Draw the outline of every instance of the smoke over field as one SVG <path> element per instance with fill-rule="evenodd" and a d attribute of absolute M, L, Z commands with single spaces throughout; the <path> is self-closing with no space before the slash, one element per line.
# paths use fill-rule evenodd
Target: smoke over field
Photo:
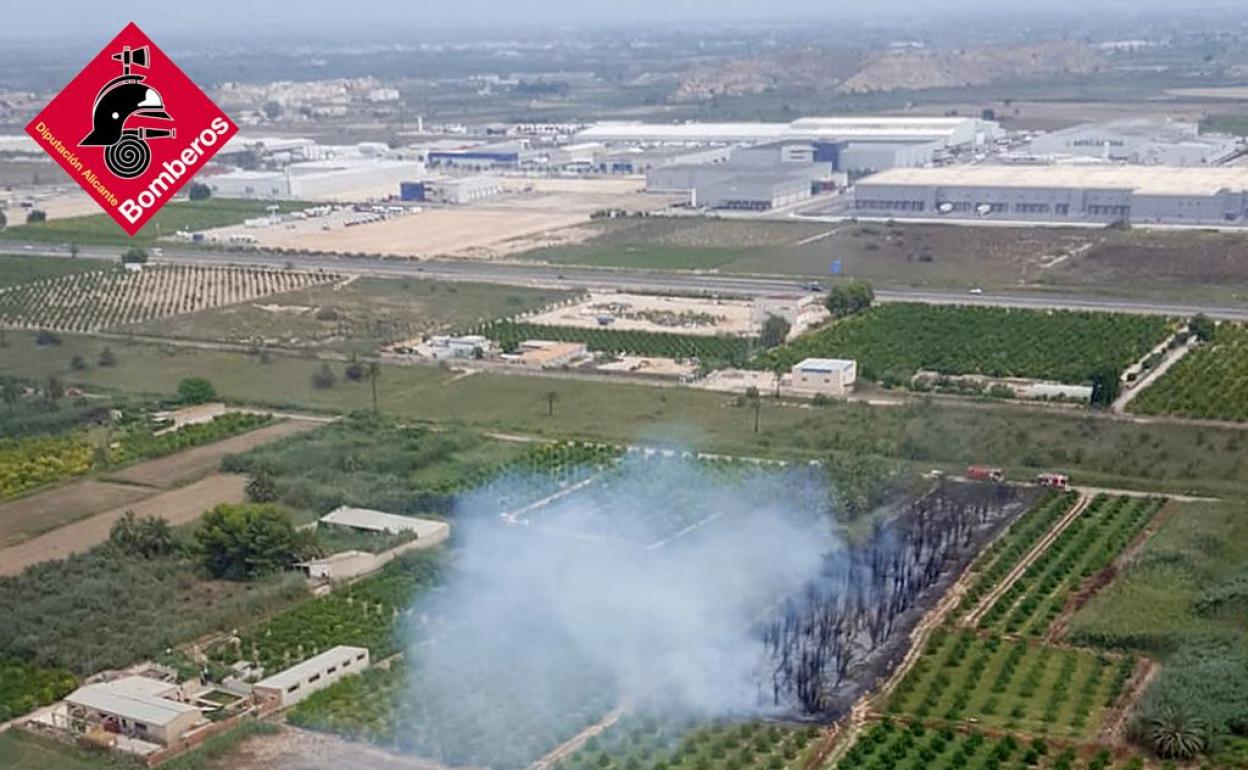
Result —
<path fill-rule="evenodd" d="M 696 462 L 631 460 L 593 485 L 551 503 L 511 526 L 503 525 L 485 500 L 467 499 L 459 516 L 457 571 L 419 614 L 432 619 L 427 641 L 413 649 L 410 699 L 431 717 L 446 708 L 476 724 L 459 747 L 443 733 L 441 759 L 505 765 L 559 743 L 618 704 L 660 698 L 665 706 L 705 716 L 756 713 L 773 705 L 761 696 L 763 648 L 755 627 L 769 610 L 816 578 L 835 540 L 825 509 L 828 494 L 814 473 L 735 469 L 730 475 Z"/>

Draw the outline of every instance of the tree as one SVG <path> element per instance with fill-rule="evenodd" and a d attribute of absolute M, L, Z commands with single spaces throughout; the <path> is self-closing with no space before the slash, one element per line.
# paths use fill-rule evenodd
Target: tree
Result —
<path fill-rule="evenodd" d="M 35 224 L 45 222 L 47 218 L 46 214 L 43 210 L 37 209 L 33 209 L 28 212 L 26 219 L 26 224 Z"/>
<path fill-rule="evenodd" d="M 180 381 L 178 388 L 179 397 L 182 402 L 188 404 L 201 404 L 213 400 L 216 396 L 215 389 L 211 382 L 204 378 L 196 377 L 189 377 Z"/>
<path fill-rule="evenodd" d="M 344 375 L 348 381 L 357 382 L 362 380 L 365 374 L 365 369 L 364 365 L 358 362 L 353 354 L 350 361 L 344 370 Z"/>
<path fill-rule="evenodd" d="M 333 388 L 337 382 L 337 378 L 330 369 L 328 363 L 323 363 L 322 366 L 311 375 L 311 383 L 314 388 L 320 390 L 325 390 Z"/>
<path fill-rule="evenodd" d="M 59 400 L 65 396 L 65 387 L 63 382 L 55 376 L 49 376 L 46 383 L 45 390 L 45 396 L 49 403 L 55 408 Z"/>
<path fill-rule="evenodd" d="M 160 517 L 150 516 L 139 519 L 132 510 L 128 510 L 115 522 L 110 531 L 109 538 L 111 542 L 130 554 L 148 558 L 169 554 L 177 550 L 178 544 L 168 521 Z"/>
<path fill-rule="evenodd" d="M 0 386 L 0 393 L 10 412 L 13 410 L 21 395 L 21 389 L 15 379 L 9 378 L 5 378 Z"/>
<path fill-rule="evenodd" d="M 855 280 L 847 283 L 834 286 L 829 290 L 825 301 L 825 305 L 833 317 L 840 318 L 858 313 L 869 308 L 874 303 L 874 291 L 870 284 L 864 281 Z"/>
<path fill-rule="evenodd" d="M 1188 714 L 1181 708 L 1174 706 L 1166 706 L 1148 720 L 1147 733 L 1149 741 L 1157 754 L 1166 759 L 1189 760 L 1205 750 L 1207 743 L 1205 728 L 1200 719 Z"/>
<path fill-rule="evenodd" d="M 281 117 L 284 112 L 283 104 L 275 100 L 268 100 L 262 107 L 263 112 L 268 120 L 276 120 Z"/>
<path fill-rule="evenodd" d="M 69 250 L 71 259 L 76 259 L 80 253 L 80 249 L 79 245 L 75 242 L 71 242 L 69 246 Z"/>
<path fill-rule="evenodd" d="M 554 405 L 559 399 L 559 394 L 555 391 L 546 391 L 545 398 L 548 408 L 548 417 L 553 417 L 554 413 Z"/>
<path fill-rule="evenodd" d="M 0 229 L 4 229 L 7 225 L 7 217 L 4 211 L 0 209 Z"/>
<path fill-rule="evenodd" d="M 786 341 L 791 329 L 791 325 L 787 320 L 780 316 L 768 314 L 762 325 L 759 340 L 761 345 L 765 348 L 771 348 L 781 345 Z"/>
<path fill-rule="evenodd" d="M 1214 321 L 1203 313 L 1193 316 L 1189 323 L 1189 330 L 1199 341 L 1206 342 L 1212 341 L 1216 331 L 1216 325 Z"/>
<path fill-rule="evenodd" d="M 279 493 L 274 477 L 266 471 L 259 471 L 250 477 L 245 489 L 248 499 L 254 503 L 272 503 L 278 501 Z"/>
<path fill-rule="evenodd" d="M 301 560 L 316 555 L 318 550 L 313 533 L 296 531 L 288 511 L 273 504 L 221 504 L 205 513 L 193 536 L 195 550 L 205 568 L 213 577 L 235 580 L 251 580 L 289 567 Z"/>
<path fill-rule="evenodd" d="M 1099 407 L 1107 407 L 1113 404 L 1119 395 L 1121 387 L 1120 379 L 1117 371 L 1111 367 L 1105 367 L 1095 372 L 1092 377 L 1092 386 L 1091 405 Z"/>
<path fill-rule="evenodd" d="M 202 183 L 194 182 L 189 185 L 188 197 L 190 201 L 208 200 L 211 196 L 211 188 L 207 185 Z"/>
<path fill-rule="evenodd" d="M 754 414 L 753 432 L 758 434 L 760 421 L 761 407 L 761 398 L 760 393 L 757 387 L 750 385 L 745 392 L 745 397 L 748 404 L 753 408 Z"/>
<path fill-rule="evenodd" d="M 148 262 L 148 254 L 145 249 L 136 245 L 131 245 L 121 256 L 121 260 L 123 264 L 144 264 Z"/>
<path fill-rule="evenodd" d="M 381 368 L 379 362 L 373 361 L 368 364 L 368 374 L 371 386 L 373 407 L 374 414 L 379 413 L 377 389 L 377 384 L 378 380 L 381 375 Z"/>
<path fill-rule="evenodd" d="M 111 348 L 106 346 L 101 352 L 98 359 L 98 365 L 102 367 L 114 367 L 117 363 L 117 359 Z"/>
<path fill-rule="evenodd" d="M 71 368 L 75 371 L 82 371 L 86 369 L 87 365 L 85 359 L 80 354 L 76 354 L 71 357 Z"/>

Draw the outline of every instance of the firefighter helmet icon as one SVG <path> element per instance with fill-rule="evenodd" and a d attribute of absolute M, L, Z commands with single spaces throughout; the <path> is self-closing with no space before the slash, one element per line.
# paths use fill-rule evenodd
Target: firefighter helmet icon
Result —
<path fill-rule="evenodd" d="M 148 46 L 134 48 L 126 46 L 119 52 L 112 54 L 111 58 L 122 63 L 123 73 L 107 83 L 99 90 L 92 108 L 92 129 L 79 146 L 105 146 L 104 157 L 105 165 L 117 177 L 129 179 L 142 175 L 150 163 L 151 152 L 146 140 L 172 137 L 176 134 L 173 128 L 165 129 L 127 126 L 131 118 L 146 118 L 160 120 L 173 120 L 166 110 L 164 100 L 156 90 L 144 83 L 145 75 L 131 74 L 132 67 L 147 68 L 150 62 Z"/>

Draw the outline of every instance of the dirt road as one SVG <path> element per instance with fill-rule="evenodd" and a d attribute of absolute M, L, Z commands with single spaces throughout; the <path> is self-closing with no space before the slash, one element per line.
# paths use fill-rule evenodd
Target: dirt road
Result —
<path fill-rule="evenodd" d="M 35 564 L 50 560 L 64 558 L 74 553 L 84 551 L 107 540 L 110 528 L 127 510 L 132 510 L 139 516 L 159 516 L 176 525 L 194 521 L 206 510 L 220 503 L 237 503 L 245 500 L 246 477 L 227 474 L 214 474 L 186 486 L 167 491 L 105 511 L 10 547 L 0 550 L 0 576 L 14 575 Z"/>
<path fill-rule="evenodd" d="M 371 745 L 347 741 L 327 734 L 313 732 L 287 726 L 277 735 L 252 737 L 243 743 L 218 765 L 209 765 L 212 770 L 308 770 L 446 770 L 441 766 L 428 760 L 391 753 Z"/>

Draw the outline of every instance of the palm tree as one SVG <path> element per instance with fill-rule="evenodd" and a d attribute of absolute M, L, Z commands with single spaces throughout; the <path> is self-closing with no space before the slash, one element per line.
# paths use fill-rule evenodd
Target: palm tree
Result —
<path fill-rule="evenodd" d="M 50 404 L 55 408 L 56 404 L 65 394 L 65 388 L 63 382 L 55 376 L 49 376 L 47 382 L 45 390 L 45 395 Z"/>
<path fill-rule="evenodd" d="M 553 417 L 554 411 L 554 406 L 559 397 L 556 391 L 551 390 L 551 391 L 546 392 L 545 397 L 548 408 L 548 417 Z"/>
<path fill-rule="evenodd" d="M 1178 707 L 1168 706 L 1148 720 L 1148 735 L 1154 749 L 1160 757 L 1169 759 L 1190 760 L 1206 748 L 1206 734 L 1201 720 L 1186 713 Z"/>
<path fill-rule="evenodd" d="M 10 412 L 13 410 L 16 403 L 20 396 L 20 390 L 15 379 L 5 379 L 2 386 L 2 396 Z"/>
<path fill-rule="evenodd" d="M 377 387 L 377 381 L 381 374 L 380 363 L 373 361 L 368 364 L 368 375 L 370 379 L 373 405 L 373 410 L 375 414 L 379 413 Z"/>
<path fill-rule="evenodd" d="M 744 394 L 747 401 L 752 407 L 754 411 L 754 417 L 753 432 L 758 434 L 761 409 L 761 396 L 756 386 L 749 386 Z"/>

